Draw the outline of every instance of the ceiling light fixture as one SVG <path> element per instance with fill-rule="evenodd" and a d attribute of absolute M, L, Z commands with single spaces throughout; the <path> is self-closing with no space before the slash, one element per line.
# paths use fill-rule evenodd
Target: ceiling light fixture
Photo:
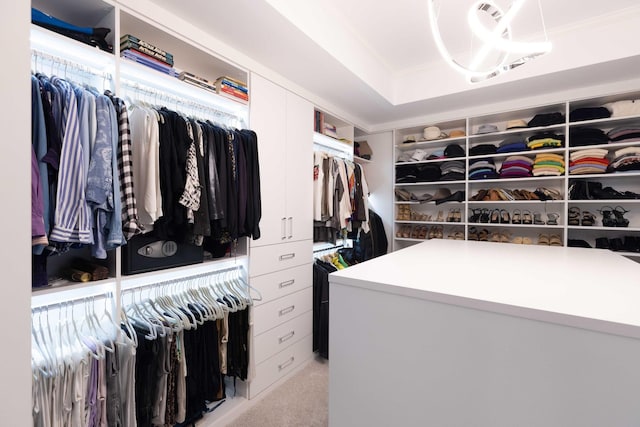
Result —
<path fill-rule="evenodd" d="M 517 42 L 512 40 L 512 32 L 511 24 L 513 20 L 520 11 L 526 0 L 513 0 L 506 12 L 491 0 L 477 1 L 471 6 L 467 14 L 467 20 L 473 36 L 477 37 L 481 42 L 482 46 L 472 59 L 467 67 L 453 58 L 444 43 L 438 23 L 439 10 L 436 9 L 437 0 L 427 0 L 430 26 L 437 48 L 449 65 L 466 76 L 469 81 L 473 83 L 489 79 L 526 63 L 550 51 L 551 45 L 547 38 L 539 0 L 538 4 L 545 38 L 545 42 Z M 481 22 L 481 16 L 487 16 L 497 25 L 490 30 Z M 491 52 L 497 52 L 498 54 L 491 64 L 480 68 Z M 509 59 L 515 55 L 516 59 Z"/>

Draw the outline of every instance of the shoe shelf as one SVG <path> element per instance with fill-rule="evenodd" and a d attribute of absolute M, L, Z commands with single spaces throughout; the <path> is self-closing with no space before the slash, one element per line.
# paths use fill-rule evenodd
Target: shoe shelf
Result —
<path fill-rule="evenodd" d="M 495 201 L 490 200 L 486 201 L 468 201 L 467 204 L 472 205 L 497 204 L 495 205 L 510 204 L 508 205 L 517 204 L 531 204 L 536 205 L 545 204 L 564 204 L 564 200 L 501 200 Z"/>
<path fill-rule="evenodd" d="M 505 242 L 505 235 L 510 236 L 509 243 L 537 243 L 541 235 L 543 243 L 553 235 L 554 245 L 577 245 L 581 239 L 595 248 L 595 238 L 616 241 L 626 235 L 631 239 L 637 238 L 640 246 L 640 170 L 608 173 L 573 175 L 569 173 L 570 155 L 580 150 L 599 149 L 607 150 L 610 158 L 619 149 L 640 146 L 640 141 L 632 140 L 586 145 L 572 145 L 572 131 L 595 127 L 605 133 L 620 127 L 640 128 L 640 114 L 596 119 L 570 121 L 576 109 L 604 106 L 615 101 L 640 100 L 640 87 L 631 92 L 595 96 L 579 99 L 477 115 L 459 119 L 430 123 L 394 130 L 394 159 L 408 160 L 411 150 L 422 149 L 426 151 L 440 150 L 450 144 L 457 144 L 465 150 L 466 157 L 451 159 L 437 159 L 414 162 L 399 161 L 394 164 L 399 177 L 406 165 L 437 164 L 452 160 L 464 161 L 466 180 L 405 183 L 395 183 L 394 187 L 417 193 L 422 189 L 429 193 L 443 187 L 464 191 L 466 198 L 462 203 L 433 205 L 433 201 L 424 203 L 396 201 L 395 205 L 410 204 L 412 210 L 435 217 L 438 210 L 444 210 L 445 218 L 450 208 L 459 209 L 463 223 L 425 221 L 421 223 L 445 226 L 444 239 L 448 238 L 447 228 L 463 230 L 466 238 L 472 240 L 479 237 L 470 231 L 485 229 L 491 234 L 500 234 L 500 242 Z M 511 156 L 524 156 L 534 160 L 537 155 L 558 154 L 565 159 L 565 171 L 560 175 L 532 176 L 511 178 L 469 179 L 469 169 L 476 161 L 491 161 L 499 172 L 502 163 Z M 478 153 L 472 148 L 487 144 L 499 147 L 504 142 L 515 138 L 524 140 L 543 131 L 565 136 L 563 146 L 501 153 Z M 542 216 L 543 222 L 521 223 L 468 221 L 480 211 L 494 215 L 496 210 L 506 217 L 505 209 L 511 217 L 515 210 Z M 422 141 L 422 131 L 428 127 L 437 127 L 445 131 L 463 128 L 467 136 L 427 141 Z M 613 211 L 617 208 L 628 227 L 602 226 L 607 209 Z M 540 120 L 544 114 L 553 125 L 505 129 L 518 121 L 530 122 L 536 117 Z M 600 199 L 574 200 L 570 198 L 575 190 L 586 186 L 588 196 L 592 197 L 596 193 Z M 547 200 L 532 199 L 522 194 L 542 191 L 549 196 Z M 633 249 L 618 253 L 640 259 L 640 253 Z M 485 191 L 500 193 L 482 197 L 490 200 L 471 200 Z M 546 225 L 547 215 L 557 215 L 557 224 Z M 577 210 L 579 225 L 568 225 L 569 218 L 575 224 L 573 216 Z M 494 126 L 493 132 L 479 134 L 488 126 Z M 634 108 L 630 103 L 620 103 L 622 108 Z M 639 198 L 619 198 L 619 194 L 631 197 L 637 194 Z M 479 240 L 492 241 L 491 235 Z M 405 247 L 412 243 L 403 243 L 396 248 Z M 558 112 L 563 116 L 558 124 Z M 404 143 L 411 137 L 415 142 Z M 418 153 L 417 159 L 427 158 Z"/>
<path fill-rule="evenodd" d="M 416 187 L 430 185 L 428 186 L 445 185 L 464 185 L 467 181 L 456 180 L 458 181 L 430 181 L 411 183 L 396 183 L 394 187 Z"/>

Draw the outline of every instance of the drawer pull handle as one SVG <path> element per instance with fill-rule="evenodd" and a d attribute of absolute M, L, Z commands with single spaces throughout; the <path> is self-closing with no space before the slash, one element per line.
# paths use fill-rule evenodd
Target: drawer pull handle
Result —
<path fill-rule="evenodd" d="M 293 279 L 288 281 L 282 282 L 279 285 L 279 287 L 282 288 L 293 285 L 295 282 L 295 280 Z"/>
<path fill-rule="evenodd" d="M 293 356 L 292 356 L 285 362 L 279 365 L 278 364 L 278 369 L 281 370 L 291 365 L 294 361 L 295 360 Z"/>
<path fill-rule="evenodd" d="M 291 332 L 285 335 L 278 338 L 278 340 L 280 344 L 290 339 L 295 335 L 295 331 L 291 331 Z"/>
<path fill-rule="evenodd" d="M 284 218 L 281 218 L 281 238 L 282 240 L 286 239 L 286 217 L 282 217 Z"/>
<path fill-rule="evenodd" d="M 281 261 L 292 259 L 295 257 L 295 253 L 288 253 L 290 254 L 285 254 L 280 256 L 279 259 Z"/>
<path fill-rule="evenodd" d="M 292 305 L 290 306 L 280 310 L 279 313 L 280 316 L 282 316 L 291 312 L 294 311 L 295 307 L 295 305 Z"/>

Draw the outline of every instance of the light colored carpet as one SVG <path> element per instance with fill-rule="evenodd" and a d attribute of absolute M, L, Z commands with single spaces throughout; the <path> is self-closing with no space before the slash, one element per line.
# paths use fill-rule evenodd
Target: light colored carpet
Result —
<path fill-rule="evenodd" d="M 328 361 L 315 357 L 308 365 L 274 390 L 270 392 L 260 401 L 226 426 L 229 427 L 326 427 L 328 423 Z"/>

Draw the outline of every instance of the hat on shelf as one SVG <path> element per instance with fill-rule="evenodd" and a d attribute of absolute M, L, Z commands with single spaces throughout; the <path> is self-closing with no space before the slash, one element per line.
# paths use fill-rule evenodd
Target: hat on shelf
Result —
<path fill-rule="evenodd" d="M 480 125 L 476 133 L 479 134 L 485 134 L 495 132 L 499 131 L 498 130 L 497 126 L 493 124 L 482 124 L 484 125 Z"/>
<path fill-rule="evenodd" d="M 445 138 L 447 137 L 447 134 L 441 131 L 439 127 L 435 126 L 428 126 L 430 127 L 426 127 L 423 131 L 423 136 L 425 140 L 435 140 Z"/>
<path fill-rule="evenodd" d="M 437 189 L 431 200 L 437 201 L 443 199 L 447 198 L 451 196 L 451 193 L 449 189 L 441 187 Z"/>
<path fill-rule="evenodd" d="M 466 135 L 464 130 L 453 130 L 449 133 L 449 137 L 452 138 L 463 137 Z"/>
<path fill-rule="evenodd" d="M 465 153 L 464 149 L 457 144 L 450 144 L 445 148 L 444 153 L 445 157 L 449 158 L 460 157 L 464 157 Z"/>
<path fill-rule="evenodd" d="M 355 154 L 360 157 L 369 160 L 371 160 L 372 155 L 372 151 L 367 141 L 356 141 L 355 144 L 355 149 L 356 153 Z"/>
<path fill-rule="evenodd" d="M 526 121 L 522 119 L 515 119 L 513 120 L 509 120 L 506 125 L 506 129 L 527 128 L 528 126 Z"/>

